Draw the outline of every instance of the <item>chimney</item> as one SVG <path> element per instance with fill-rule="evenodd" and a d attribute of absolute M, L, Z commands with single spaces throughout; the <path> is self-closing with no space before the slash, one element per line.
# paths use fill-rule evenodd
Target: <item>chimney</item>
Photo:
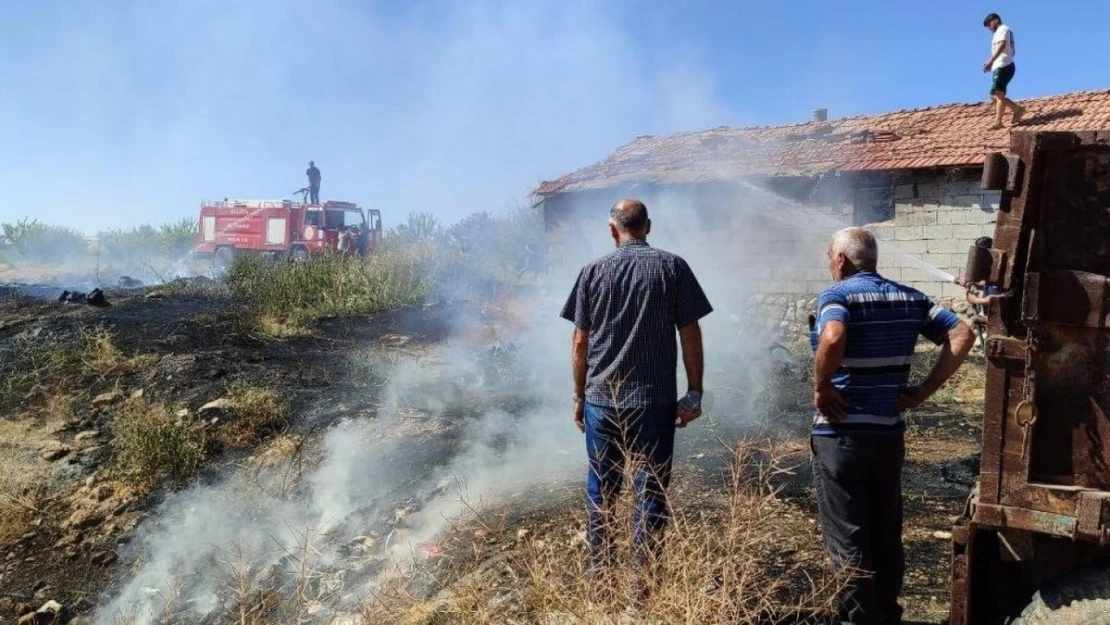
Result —
<path fill-rule="evenodd" d="M 813 121 L 819 123 L 827 121 L 828 112 L 826 108 L 821 108 L 813 110 Z"/>

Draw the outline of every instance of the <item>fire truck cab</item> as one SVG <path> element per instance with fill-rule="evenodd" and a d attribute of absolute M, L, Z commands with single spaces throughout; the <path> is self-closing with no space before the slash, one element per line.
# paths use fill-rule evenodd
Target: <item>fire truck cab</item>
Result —
<path fill-rule="evenodd" d="M 289 257 L 302 260 L 329 250 L 365 256 L 376 250 L 382 239 L 381 211 L 375 209 L 363 210 L 353 202 L 329 201 L 316 205 L 283 200 L 256 200 L 236 199 L 202 203 L 197 237 L 196 256 L 213 258 L 217 267 L 226 268 L 240 251 L 260 252 L 273 257 Z"/>

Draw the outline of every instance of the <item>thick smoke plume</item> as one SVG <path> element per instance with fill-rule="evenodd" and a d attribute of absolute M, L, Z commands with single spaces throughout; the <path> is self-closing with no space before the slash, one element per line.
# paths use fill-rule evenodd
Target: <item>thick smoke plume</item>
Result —
<path fill-rule="evenodd" d="M 446 304 L 457 308 L 448 339 L 425 354 L 402 356 L 374 346 L 349 356 L 351 396 L 343 397 L 347 416 L 310 412 L 300 416 L 299 431 L 308 433 L 313 423 L 335 423 L 294 458 L 263 468 L 252 465 L 228 469 L 220 478 L 169 497 L 131 544 L 136 572 L 101 606 L 99 623 L 108 624 L 120 614 L 135 615 L 146 624 L 167 610 L 185 621 L 197 620 L 226 604 L 228 575 L 247 570 L 252 584 L 264 585 L 291 568 L 301 553 L 313 552 L 312 568 L 321 578 L 314 599 L 331 609 L 355 609 L 385 573 L 420 558 L 421 549 L 478 505 L 498 506 L 545 492 L 544 486 L 579 481 L 585 474 L 583 442 L 570 420 L 569 324 L 556 317 L 581 262 L 613 249 L 606 223 L 609 205 L 596 198 L 568 208 L 580 237 L 564 248 L 561 266 L 542 276 L 542 286 L 533 294 L 514 297 L 512 316 L 501 312 L 492 326 L 469 306 Z M 739 241 L 779 232 L 765 217 L 774 196 L 737 187 L 727 205 L 711 211 L 697 195 L 668 192 L 649 199 L 654 228 L 651 243 L 687 257 L 717 311 L 704 321 L 709 388 L 720 397 L 712 418 L 729 432 L 757 425 L 765 415 L 774 361 L 767 350 L 784 331 L 750 303 L 756 284 L 748 268 L 758 261 L 752 247 Z M 818 248 L 830 229 L 789 220 L 793 237 Z M 782 256 L 786 273 L 802 273 L 820 265 L 810 249 Z M 373 548 L 351 545 L 364 535 L 373 538 Z M 471 245 L 496 246 L 504 241 L 471 241 Z M 351 559 L 352 549 L 365 553 L 366 558 Z M 713 215 L 727 215 L 729 223 L 715 222 Z"/>
<path fill-rule="evenodd" d="M 224 127 L 207 120 L 174 118 L 163 160 L 202 163 L 213 150 L 243 153 L 230 167 L 206 166 L 191 179 L 150 177 L 160 194 L 223 197 L 244 189 L 286 188 L 278 164 L 299 163 L 310 148 L 325 174 L 325 194 L 381 207 L 388 226 L 413 207 L 447 220 L 500 205 L 548 173 L 568 170 L 643 132 L 661 133 L 740 122 L 716 100 L 713 78 L 692 63 L 649 69 L 636 59 L 633 34 L 622 31 L 607 12 L 579 2 L 532 9 L 523 4 L 480 3 L 475 9 L 445 11 L 446 33 L 430 29 L 418 19 L 395 21 L 365 14 L 346 2 L 329 2 L 312 14 L 275 5 L 262 12 L 232 10 L 213 32 L 185 33 L 200 49 L 234 59 L 206 58 L 210 66 L 192 67 L 175 89 L 185 101 L 177 110 L 249 96 L 280 103 L 281 130 L 312 127 L 324 116 L 342 120 L 337 137 L 306 137 L 275 150 L 272 142 L 232 141 L 238 127 L 264 132 L 250 107 L 237 106 Z M 585 477 L 583 438 L 571 424 L 569 354 L 571 324 L 556 318 L 581 263 L 612 249 L 606 224 L 609 206 L 620 195 L 640 192 L 619 190 L 548 206 L 548 237 L 564 230 L 572 234 L 548 253 L 537 291 L 513 299 L 518 326 L 498 320 L 492 338 L 488 320 L 460 310 L 447 341 L 427 353 L 400 356 L 372 345 L 349 357 L 351 372 L 342 415 L 320 409 L 295 416 L 294 435 L 308 435 L 316 424 L 330 424 L 287 460 L 225 468 L 219 476 L 168 497 L 139 529 L 125 556 L 135 561 L 131 574 L 104 597 L 96 618 L 103 625 L 128 614 L 144 625 L 168 611 L 188 623 L 226 607 L 229 575 L 246 576 L 253 587 L 280 585 L 309 554 L 317 577 L 313 598 L 330 611 L 354 609 L 394 563 L 412 562 L 476 501 L 495 506 Z M 723 186 L 710 195 L 687 187 L 645 195 L 654 222 L 650 243 L 686 257 L 717 310 L 704 323 L 709 388 L 718 398 L 711 418 L 735 432 L 758 422 L 764 416 L 774 362 L 767 350 L 784 332 L 782 321 L 751 305 L 764 280 L 819 279 L 821 245 L 833 228 L 795 209 L 787 214 L 773 194 L 740 186 Z M 318 109 L 289 108 L 304 98 L 282 98 L 277 86 L 287 79 L 299 85 L 318 58 L 287 58 L 291 39 L 329 41 L 351 24 L 381 36 L 341 38 L 344 44 L 321 50 L 338 67 L 361 67 L 366 58 L 407 79 L 351 116 L 330 98 L 317 98 Z M 316 88 L 335 93 L 368 80 L 352 73 Z M 255 41 L 240 32 L 285 32 L 293 23 L 295 35 Z M 468 241 L 471 250 L 500 246 L 512 233 L 497 233 L 498 239 Z M 658 58 L 691 58 L 667 53 L 676 42 L 652 42 Z M 149 191 L 128 200 L 131 214 L 154 199 Z M 449 292 L 486 292 L 485 285 L 455 284 Z M 255 71 L 257 67 L 296 69 L 291 76 Z M 772 275 L 762 264 L 770 253 L 778 259 Z"/>

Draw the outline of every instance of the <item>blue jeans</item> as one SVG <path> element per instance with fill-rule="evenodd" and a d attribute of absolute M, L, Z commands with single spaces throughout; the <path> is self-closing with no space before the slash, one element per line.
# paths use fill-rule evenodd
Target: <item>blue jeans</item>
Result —
<path fill-rule="evenodd" d="M 597 572 L 614 563 L 614 553 L 611 535 L 612 527 L 611 508 L 620 495 L 628 461 L 634 492 L 633 534 L 634 562 L 637 566 L 649 566 L 661 555 L 663 531 L 669 519 L 669 511 L 665 492 L 670 480 L 677 414 L 675 405 L 620 410 L 586 403 L 584 407 L 585 435 L 589 464 L 587 480 L 587 532 L 590 571 Z"/>

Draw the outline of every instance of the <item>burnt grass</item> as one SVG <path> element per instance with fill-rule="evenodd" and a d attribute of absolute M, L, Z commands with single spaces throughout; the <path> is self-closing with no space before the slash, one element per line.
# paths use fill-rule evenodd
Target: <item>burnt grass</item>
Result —
<path fill-rule="evenodd" d="M 297 418 L 285 432 L 300 437 L 327 426 L 342 415 L 341 394 L 331 391 L 348 383 L 348 363 L 343 354 L 386 336 L 402 336 L 409 347 L 437 341 L 447 333 L 447 311 L 436 307 L 403 310 L 366 317 L 321 320 L 315 336 L 282 340 L 261 340 L 240 328 L 235 308 L 219 294 L 147 295 L 157 289 L 132 289 L 107 292 L 111 305 L 103 308 L 60 303 L 52 299 L 27 297 L 11 289 L 0 295 L 0 358 L 19 340 L 29 337 L 45 349 L 70 350 L 81 330 L 94 327 L 105 330 L 121 354 L 143 356 L 141 369 L 128 373 L 82 379 L 78 388 L 67 389 L 74 399 L 72 416 L 49 433 L 61 444 L 73 447 L 75 451 L 54 462 L 56 479 L 39 504 L 31 530 L 15 543 L 0 546 L 0 622 L 14 622 L 19 615 L 52 599 L 68 607 L 71 613 L 88 614 L 111 581 L 120 579 L 130 563 L 116 557 L 136 525 L 166 496 L 168 485 L 130 495 L 108 514 L 66 524 L 74 515 L 73 495 L 91 478 L 99 482 L 107 475 L 114 452 L 110 435 L 112 405 L 94 405 L 93 399 L 111 392 L 127 397 L 139 394 L 149 402 L 193 409 L 224 396 L 233 381 L 244 380 L 254 385 L 277 389 Z M 208 450 L 207 461 L 197 480 L 216 480 L 222 468 L 251 450 L 225 450 L 216 445 Z M 25 401 L 7 401 L 0 408 L 0 421 L 35 420 L 41 396 Z M 99 431 L 107 440 L 87 448 L 74 439 L 81 431 Z M 374 381 L 363 377 L 358 383 L 372 385 Z"/>
<path fill-rule="evenodd" d="M 398 344 L 417 349 L 443 341 L 458 310 L 446 304 L 360 317 L 321 320 L 312 336 L 265 341 L 242 330 L 235 307 L 220 295 L 195 292 L 147 298 L 151 288 L 107 292 L 111 306 L 102 309 L 10 294 L 0 295 L 0 354 L 22 335 L 62 345 L 88 326 L 105 328 L 122 354 L 144 354 L 144 367 L 134 372 L 83 381 L 74 393 L 73 416 L 53 434 L 60 443 L 80 449 L 74 437 L 82 431 L 110 432 L 112 408 L 93 405 L 93 398 L 112 391 L 127 395 L 140 391 L 148 401 L 194 409 L 224 395 L 232 381 L 241 380 L 280 391 L 295 416 L 284 433 L 306 438 L 347 414 L 350 392 L 373 393 L 383 384 L 372 370 L 353 375 L 345 355 L 369 344 Z M 53 598 L 79 614 L 89 615 L 97 600 L 133 564 L 118 558 L 134 529 L 169 491 L 166 485 L 119 501 L 120 511 L 87 527 L 72 526 L 72 496 L 92 475 L 101 480 L 114 454 L 110 437 L 90 453 L 73 453 L 57 461 L 64 465 L 38 512 L 34 530 L 14 544 L 0 546 L 0 622 L 13 622 L 23 612 Z M 904 482 L 907 575 L 903 598 L 907 623 L 943 623 L 947 615 L 949 547 L 946 533 L 962 510 L 976 474 L 981 402 L 949 395 L 910 414 Z M 775 478 L 780 498 L 791 512 L 783 518 L 783 538 L 790 556 L 820 565 L 824 557 L 817 525 L 808 456 L 808 400 L 803 377 L 779 381 L 784 399 L 761 420 L 736 427 L 729 415 L 709 415 L 680 434 L 672 493 L 674 499 L 696 502 L 707 492 L 725 491 L 729 488 L 730 442 L 740 435 L 775 438 L 790 471 Z M 541 526 L 581 508 L 581 486 L 577 482 L 539 490 L 490 513 L 507 532 Z M 426 444 L 407 447 L 395 470 L 415 476 L 430 471 L 453 443 L 449 428 Z M 213 447 L 197 480 L 217 480 L 223 469 L 252 450 L 226 450 Z M 454 566 L 470 566 L 505 549 L 491 541 L 490 553 L 474 552 L 471 541 L 448 535 L 442 542 L 444 549 L 472 550 Z M 34 406 L 0 406 L 0 420 L 21 418 L 20 411 Z M 405 492 L 383 493 L 382 498 L 404 501 Z M 75 532 L 84 535 L 77 543 L 61 546 Z"/>

